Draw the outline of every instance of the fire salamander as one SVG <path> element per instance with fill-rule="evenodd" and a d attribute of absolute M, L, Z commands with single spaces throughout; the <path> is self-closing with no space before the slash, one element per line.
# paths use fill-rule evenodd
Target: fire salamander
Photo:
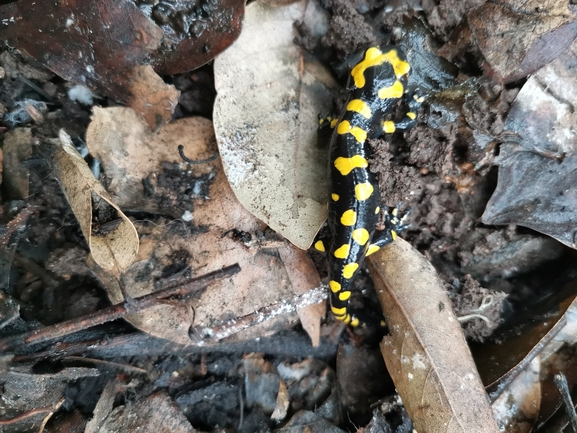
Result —
<path fill-rule="evenodd" d="M 345 107 L 339 118 L 332 121 L 333 132 L 329 152 L 330 194 L 328 217 L 329 239 L 316 241 L 314 246 L 317 250 L 328 253 L 331 310 L 336 319 L 357 327 L 360 322 L 358 317 L 348 306 L 354 276 L 362 264 L 364 258 L 395 239 L 397 232 L 403 229 L 402 218 L 397 217 L 397 209 L 385 216 L 385 230 L 376 231 L 380 210 L 380 195 L 377 176 L 369 170 L 370 149 L 367 140 L 412 127 L 416 121 L 416 112 L 423 99 L 414 95 L 410 95 L 406 89 L 410 65 L 402 51 L 396 47 L 377 48 L 372 46 L 364 54 L 363 59 L 350 71 L 350 95 Z M 392 113 L 401 100 L 408 109 L 404 117 L 398 122 L 385 119 L 385 115 Z"/>

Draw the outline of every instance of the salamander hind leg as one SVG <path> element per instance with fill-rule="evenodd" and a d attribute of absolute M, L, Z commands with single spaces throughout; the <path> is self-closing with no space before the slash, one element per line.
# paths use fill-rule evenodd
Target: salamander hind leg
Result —
<path fill-rule="evenodd" d="M 340 284 L 332 280 L 329 283 L 329 287 L 331 292 L 330 301 L 332 313 L 336 320 L 341 321 L 352 327 L 357 327 L 361 325 L 370 325 L 379 327 L 382 331 L 386 329 L 386 324 L 382 315 L 373 314 L 365 309 L 359 310 L 350 307 L 349 300 L 351 293 L 349 288 L 343 290 L 340 288 Z"/>
<path fill-rule="evenodd" d="M 397 237 L 397 235 L 408 228 L 410 224 L 407 223 L 407 219 L 411 212 L 411 210 L 401 213 L 400 209 L 401 203 L 391 210 L 393 211 L 385 211 L 384 223 L 385 227 L 382 231 L 376 231 L 367 250 L 366 256 L 373 254 L 381 248 L 393 242 Z"/>

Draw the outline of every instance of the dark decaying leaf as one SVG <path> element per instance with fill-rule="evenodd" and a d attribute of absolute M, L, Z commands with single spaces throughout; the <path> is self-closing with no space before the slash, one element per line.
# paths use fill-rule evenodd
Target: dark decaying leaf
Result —
<path fill-rule="evenodd" d="M 233 43 L 238 37 L 241 31 L 245 0 L 213 0 L 183 1 L 175 2 L 170 9 L 161 2 L 150 8 L 150 1 L 139 1 L 141 9 L 163 29 L 164 35 L 161 48 L 155 52 L 151 56 L 155 70 L 161 74 L 176 74 L 197 68 L 210 61 Z"/>
<path fill-rule="evenodd" d="M 0 16 L 10 16 L 7 25 L 0 27 L 0 37 L 6 40 L 12 46 L 32 57 L 57 74 L 65 79 L 88 87 L 121 102 L 128 103 L 137 96 L 131 90 L 133 80 L 138 80 L 136 69 L 140 64 L 145 62 L 149 55 L 160 46 L 162 31 L 141 12 L 132 2 L 111 0 L 72 2 L 40 2 L 29 0 L 22 0 L 15 3 L 0 7 Z M 169 119 L 177 98 L 177 94 L 172 104 L 157 109 L 161 118 L 165 118 L 168 107 Z"/>
<path fill-rule="evenodd" d="M 468 14 L 467 18 L 471 35 L 476 42 L 487 62 L 487 66 L 502 82 L 512 82 L 533 73 L 556 58 L 570 45 L 577 35 L 577 18 L 567 9 L 567 3 L 554 0 L 509 0 L 504 2 L 487 2 Z"/>
<path fill-rule="evenodd" d="M 514 224 L 528 227 L 550 236 L 571 247 L 576 248 L 577 198 L 577 134 L 574 126 L 577 122 L 577 114 L 573 105 L 577 98 L 576 65 L 577 45 L 576 41 L 565 54 L 541 70 L 529 79 L 516 98 L 506 121 L 506 129 L 515 134 L 500 148 L 498 185 L 483 214 L 482 221 L 487 224 Z"/>
<path fill-rule="evenodd" d="M 151 62 L 158 73 L 173 74 L 190 70 L 205 64 L 230 45 L 239 36 L 244 10 L 244 0 L 218 0 L 184 1 L 172 8 L 158 2 L 154 6 L 144 0 L 137 6 L 132 0 L 87 0 L 79 2 L 48 2 L 28 0 L 22 0 L 0 7 L 0 17 L 11 17 L 2 21 L 0 28 L 0 38 L 35 59 L 54 72 L 67 80 L 84 85 L 122 103 L 129 105 L 145 117 L 152 130 L 170 120 L 179 94 L 172 86 L 168 86 L 147 66 Z M 162 13 L 162 7 L 168 8 Z"/>

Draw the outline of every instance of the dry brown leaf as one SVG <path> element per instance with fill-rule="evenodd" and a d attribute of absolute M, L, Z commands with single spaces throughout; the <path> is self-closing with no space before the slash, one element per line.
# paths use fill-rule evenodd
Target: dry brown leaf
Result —
<path fill-rule="evenodd" d="M 125 275 L 125 284 L 130 295 L 136 298 L 154 290 L 154 282 L 162 277 L 167 269 L 175 269 L 175 260 L 181 267 L 190 266 L 195 276 L 238 262 L 242 271 L 230 279 L 213 285 L 191 302 L 194 312 L 184 303 L 164 304 L 128 318 L 134 325 L 148 333 L 184 344 L 190 344 L 189 332 L 193 319 L 195 325 L 208 327 L 216 321 L 250 314 L 260 307 L 293 298 L 295 290 L 305 291 L 315 286 L 319 276 L 311 276 L 309 266 L 297 267 L 294 260 L 287 265 L 279 257 L 279 252 L 298 259 L 298 255 L 284 249 L 294 248 L 282 241 L 268 242 L 263 236 L 264 224 L 252 216 L 238 201 L 230 188 L 219 160 L 191 166 L 182 161 L 177 151 L 177 145 L 182 143 L 186 157 L 194 160 L 205 159 L 215 153 L 216 146 L 210 120 L 199 118 L 185 118 L 169 124 L 157 133 L 150 132 L 143 120 L 130 109 L 123 108 L 95 109 L 93 121 L 87 134 L 87 143 L 91 152 L 100 159 L 115 201 L 134 210 L 161 211 L 179 218 L 189 215 L 186 219 L 154 224 L 143 222 L 138 225 L 143 247 L 137 261 Z M 295 319 L 295 315 L 286 315 L 273 322 L 264 324 L 236 335 L 236 339 L 255 337 L 282 328 Z M 176 184 L 179 190 L 189 191 L 186 196 L 174 201 L 167 200 L 178 196 L 170 188 L 170 171 L 162 171 L 169 166 L 173 178 L 190 179 L 190 184 Z M 114 281 L 107 280 L 105 284 L 113 302 L 122 302 L 122 295 Z M 171 207 L 163 208 L 160 201 L 168 202 Z M 310 287 L 300 287 L 308 281 Z"/>
<path fill-rule="evenodd" d="M 512 82 L 530 74 L 552 61 L 568 47 L 577 35 L 577 18 L 568 10 L 567 3 L 554 0 L 509 0 L 504 2 L 488 2 L 469 13 L 467 18 L 471 32 L 488 64 L 499 79 L 505 82 Z"/>
<path fill-rule="evenodd" d="M 389 325 L 390 336 L 385 337 L 381 345 L 381 350 L 391 376 L 417 431 L 426 432 L 490 432 L 495 433 L 499 431 L 486 394 L 460 327 L 442 283 L 431 264 L 417 251 L 401 238 L 367 259 L 367 263 L 375 284 L 379 298 Z"/>
<path fill-rule="evenodd" d="M 306 293 L 311 287 L 319 287 L 321 283 L 320 277 L 316 268 L 304 250 L 297 249 L 287 244 L 279 248 L 279 253 L 283 262 L 292 285 L 295 289 L 295 293 L 300 294 Z M 301 324 L 311 338 L 313 346 L 318 346 L 320 339 L 320 320 L 325 316 L 326 310 L 326 302 L 310 305 L 297 310 Z"/>
<path fill-rule="evenodd" d="M 132 264 L 138 252 L 139 240 L 137 232 L 130 220 L 126 217 L 97 180 L 84 160 L 72 144 L 70 137 L 64 130 L 60 130 L 59 135 L 61 146 L 55 153 L 55 161 L 59 179 L 67 199 L 77 219 L 89 246 L 92 256 L 98 265 L 117 278 Z M 114 218 L 105 230 L 103 223 L 97 231 L 93 220 L 94 214 L 99 210 L 93 207 L 93 202 L 114 209 Z"/>
<path fill-rule="evenodd" d="M 209 120 L 199 117 L 178 120 L 166 126 L 165 130 L 153 133 L 140 115 L 130 108 L 122 107 L 103 108 L 94 107 L 92 118 L 86 133 L 86 142 L 90 153 L 103 162 L 107 180 L 107 190 L 120 207 L 155 213 L 165 213 L 179 219 L 186 209 L 176 208 L 171 200 L 166 206 L 155 197 L 145 193 L 142 181 L 150 182 L 155 190 L 159 189 L 157 175 L 162 173 L 161 162 L 183 163 L 177 151 L 179 144 L 184 145 L 184 154 L 190 156 L 194 151 L 199 159 L 206 159 L 216 152 L 212 124 Z M 198 175 L 209 174 L 212 168 L 210 164 L 195 166 L 195 171 Z M 206 148 L 205 152 L 198 154 L 197 148 Z"/>
<path fill-rule="evenodd" d="M 132 79 L 129 84 L 128 95 L 128 105 L 136 111 L 142 114 L 151 130 L 156 130 L 166 123 L 170 122 L 173 113 L 181 93 L 173 86 L 165 83 L 162 79 L 153 69 L 150 65 L 144 66 L 136 65 L 132 71 Z"/>
<path fill-rule="evenodd" d="M 275 8 L 256 2 L 247 7 L 243 32 L 237 41 L 215 61 L 215 84 L 217 95 L 213 116 L 217 140 L 227 177 L 236 196 L 249 211 L 300 248 L 307 249 L 326 218 L 327 184 L 327 149 L 317 145 L 318 114 L 330 112 L 334 82 L 329 72 L 292 41 L 296 35 L 294 22 L 303 20 L 307 12 L 307 2 L 301 1 L 286 7 Z"/>

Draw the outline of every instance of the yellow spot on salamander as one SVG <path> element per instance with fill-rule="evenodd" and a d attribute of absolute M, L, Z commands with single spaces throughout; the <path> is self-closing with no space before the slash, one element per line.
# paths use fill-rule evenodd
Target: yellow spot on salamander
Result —
<path fill-rule="evenodd" d="M 342 215 L 340 221 L 342 225 L 347 226 L 352 226 L 356 223 L 357 217 L 357 213 L 353 210 L 346 210 Z"/>
<path fill-rule="evenodd" d="M 367 251 L 366 256 L 368 256 L 376 252 L 381 248 L 373 243 L 372 245 L 370 245 Z"/>
<path fill-rule="evenodd" d="M 346 108 L 349 111 L 357 112 L 358 113 L 365 117 L 367 119 L 371 119 L 372 115 L 371 111 L 367 103 L 360 99 L 354 99 L 349 102 Z"/>
<path fill-rule="evenodd" d="M 336 119 L 331 120 L 330 125 L 331 128 L 334 129 L 338 122 L 338 118 L 334 118 Z"/>
<path fill-rule="evenodd" d="M 356 327 L 360 324 L 359 319 L 355 318 L 354 317 L 350 323 L 350 326 L 355 327 Z"/>
<path fill-rule="evenodd" d="M 325 252 L 326 250 L 323 241 L 319 240 L 314 244 L 314 248 L 319 251 L 321 252 Z"/>
<path fill-rule="evenodd" d="M 350 297 L 351 296 L 351 292 L 349 291 L 344 291 L 340 293 L 339 292 L 338 298 L 339 296 L 339 300 L 343 301 L 347 301 Z"/>
<path fill-rule="evenodd" d="M 344 317 L 343 321 L 345 324 L 349 324 L 351 321 L 351 316 L 347 314 L 345 318 Z"/>
<path fill-rule="evenodd" d="M 392 121 L 388 120 L 383 122 L 383 131 L 386 133 L 391 133 L 395 132 L 396 128 L 395 123 Z"/>
<path fill-rule="evenodd" d="M 355 195 L 357 199 L 357 200 L 362 201 L 368 199 L 372 194 L 374 190 L 374 188 L 372 184 L 368 182 L 364 182 L 366 183 L 361 183 L 356 185 L 355 188 Z"/>
<path fill-rule="evenodd" d="M 398 215 L 398 208 L 394 208 L 391 213 L 394 217 L 397 217 Z"/>
<path fill-rule="evenodd" d="M 367 242 L 370 236 L 369 231 L 363 228 L 359 228 L 361 229 L 355 229 L 352 234 L 352 238 L 361 245 L 365 245 Z"/>
<path fill-rule="evenodd" d="M 354 273 L 358 268 L 359 267 L 358 263 L 349 263 L 343 267 L 343 271 L 342 273 L 344 278 L 348 279 L 352 278 L 352 277 Z"/>
<path fill-rule="evenodd" d="M 404 90 L 403 86 L 401 82 L 397 80 L 392 86 L 382 88 L 378 90 L 378 95 L 380 99 L 400 98 L 403 94 Z"/>
<path fill-rule="evenodd" d="M 416 95 L 414 95 L 413 98 L 416 102 L 421 103 L 424 101 L 424 97 L 419 97 Z"/>
<path fill-rule="evenodd" d="M 380 210 L 380 208 L 378 205 L 375 210 L 375 214 L 379 214 Z"/>
<path fill-rule="evenodd" d="M 337 281 L 331 280 L 329 282 L 329 286 L 332 292 L 335 293 L 339 292 L 341 289 L 341 285 Z"/>
<path fill-rule="evenodd" d="M 331 310 L 334 315 L 337 316 L 344 316 L 346 313 L 346 307 L 341 308 L 337 308 L 333 306 L 331 306 Z"/>
<path fill-rule="evenodd" d="M 398 56 L 397 50 L 391 49 L 384 53 L 376 47 L 370 47 L 365 53 L 364 59 L 355 66 L 351 71 L 351 75 L 357 88 L 364 88 L 366 81 L 364 74 L 365 70 L 371 67 L 380 65 L 386 62 L 390 63 L 394 70 L 397 78 L 400 78 L 405 75 L 410 71 L 410 66 L 408 62 L 401 60 Z"/>
<path fill-rule="evenodd" d="M 397 235 L 396 231 L 392 230 L 391 229 L 391 233 L 393 241 L 397 239 Z"/>
<path fill-rule="evenodd" d="M 350 246 L 347 244 L 345 244 L 343 245 L 334 251 L 334 256 L 337 258 L 341 259 L 345 259 L 348 255 L 350 250 Z"/>
<path fill-rule="evenodd" d="M 408 112 L 407 111 L 406 116 L 413 120 L 416 118 L 416 113 L 412 112 Z"/>
<path fill-rule="evenodd" d="M 334 193 L 332 193 L 331 196 L 332 200 L 336 202 L 337 201 L 339 200 L 340 196 L 338 194 Z"/>
<path fill-rule="evenodd" d="M 360 155 L 355 155 L 349 158 L 343 157 L 339 157 L 335 159 L 334 164 L 335 168 L 344 176 L 348 175 L 353 169 L 358 168 L 364 168 L 368 167 L 368 162 L 365 158 Z"/>
<path fill-rule="evenodd" d="M 354 136 L 358 143 L 363 143 L 366 141 L 367 136 L 367 132 L 361 128 L 357 126 L 351 126 L 349 121 L 343 120 L 338 124 L 337 129 L 337 134 L 343 135 L 349 133 Z"/>

